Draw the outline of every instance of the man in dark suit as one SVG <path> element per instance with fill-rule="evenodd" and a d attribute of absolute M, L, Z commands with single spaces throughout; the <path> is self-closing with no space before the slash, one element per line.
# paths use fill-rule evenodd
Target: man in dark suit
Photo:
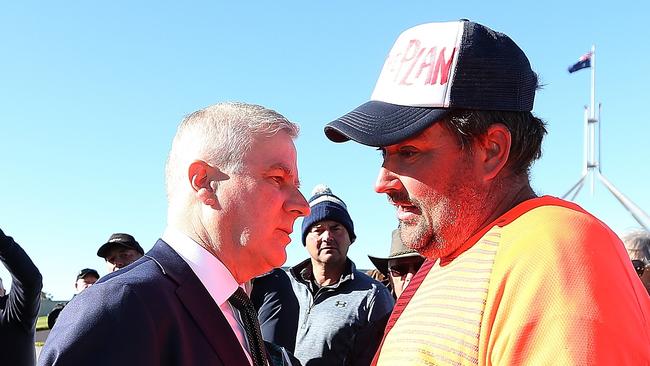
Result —
<path fill-rule="evenodd" d="M 261 341 L 247 321 L 249 300 L 241 289 L 241 285 L 258 275 L 283 264 L 287 258 L 285 250 L 295 219 L 309 213 L 307 202 L 298 189 L 296 152 L 293 141 L 298 132 L 298 127 L 276 112 L 259 106 L 236 103 L 223 103 L 195 112 L 184 119 L 175 136 L 166 168 L 168 207 L 168 225 L 162 237 L 149 252 L 131 265 L 108 275 L 73 299 L 62 312 L 46 343 L 39 360 L 41 365 L 266 365 L 267 359 Z"/>

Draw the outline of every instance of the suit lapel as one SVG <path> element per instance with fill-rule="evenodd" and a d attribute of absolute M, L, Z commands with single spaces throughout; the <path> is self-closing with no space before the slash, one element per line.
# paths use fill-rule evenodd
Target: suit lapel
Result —
<path fill-rule="evenodd" d="M 249 361 L 243 351 L 237 338 L 218 305 L 213 300 L 196 275 L 180 256 L 164 241 L 159 240 L 147 255 L 156 259 L 164 269 L 166 275 L 178 284 L 176 294 L 212 348 L 225 365 L 249 365 Z"/>

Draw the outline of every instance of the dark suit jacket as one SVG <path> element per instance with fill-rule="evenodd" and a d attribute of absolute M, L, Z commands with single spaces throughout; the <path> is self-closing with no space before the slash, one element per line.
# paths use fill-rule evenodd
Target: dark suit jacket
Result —
<path fill-rule="evenodd" d="M 40 304 L 40 297 L 42 286 L 42 277 L 37 268 L 25 252 L 11 237 L 7 236 L 0 229 L 0 260 L 12 275 L 12 284 L 10 293 L 0 297 L 0 365 L 14 365 L 27 366 L 35 364 L 35 353 L 34 342 L 35 326 Z"/>
<path fill-rule="evenodd" d="M 272 271 L 261 276 L 257 277 L 252 280 L 252 287 L 250 298 L 253 305 L 258 312 L 258 317 L 260 324 L 262 335 L 264 340 L 283 347 L 293 354 L 294 351 L 298 326 L 299 308 L 298 301 L 293 291 L 290 279 L 284 270 L 280 268 L 277 268 Z"/>
<path fill-rule="evenodd" d="M 250 365 L 234 333 L 217 305 L 191 269 L 173 249 L 162 240 L 158 240 L 154 247 L 143 257 L 131 265 L 104 277 L 74 298 L 63 310 L 49 336 L 39 358 L 39 365 L 224 365 L 230 366 Z"/>

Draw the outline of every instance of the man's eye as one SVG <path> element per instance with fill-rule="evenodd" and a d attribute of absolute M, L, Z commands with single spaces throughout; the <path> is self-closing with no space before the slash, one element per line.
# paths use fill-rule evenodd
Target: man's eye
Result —
<path fill-rule="evenodd" d="M 284 181 L 283 177 L 279 176 L 271 176 L 270 179 L 274 181 L 274 182 L 279 184 L 283 182 Z"/>
<path fill-rule="evenodd" d="M 408 158 L 413 156 L 417 154 L 417 152 L 413 150 L 400 150 L 399 153 L 400 156 Z"/>

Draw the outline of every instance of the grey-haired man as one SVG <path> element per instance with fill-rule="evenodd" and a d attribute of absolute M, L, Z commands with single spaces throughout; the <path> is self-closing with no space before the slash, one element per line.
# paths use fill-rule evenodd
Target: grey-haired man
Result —
<path fill-rule="evenodd" d="M 161 238 L 145 256 L 128 266 L 105 276 L 73 299 L 62 313 L 39 358 L 40 365 L 115 365 L 123 363 L 144 366 L 204 365 L 225 366 L 267 366 L 270 359 L 261 337 L 254 309 L 242 287 L 250 279 L 284 264 L 294 220 L 309 213 L 309 207 L 298 186 L 297 156 L 294 141 L 299 127 L 276 112 L 261 106 L 241 103 L 220 103 L 192 113 L 182 121 L 175 136 L 166 166 L 168 213 L 167 227 Z"/>

